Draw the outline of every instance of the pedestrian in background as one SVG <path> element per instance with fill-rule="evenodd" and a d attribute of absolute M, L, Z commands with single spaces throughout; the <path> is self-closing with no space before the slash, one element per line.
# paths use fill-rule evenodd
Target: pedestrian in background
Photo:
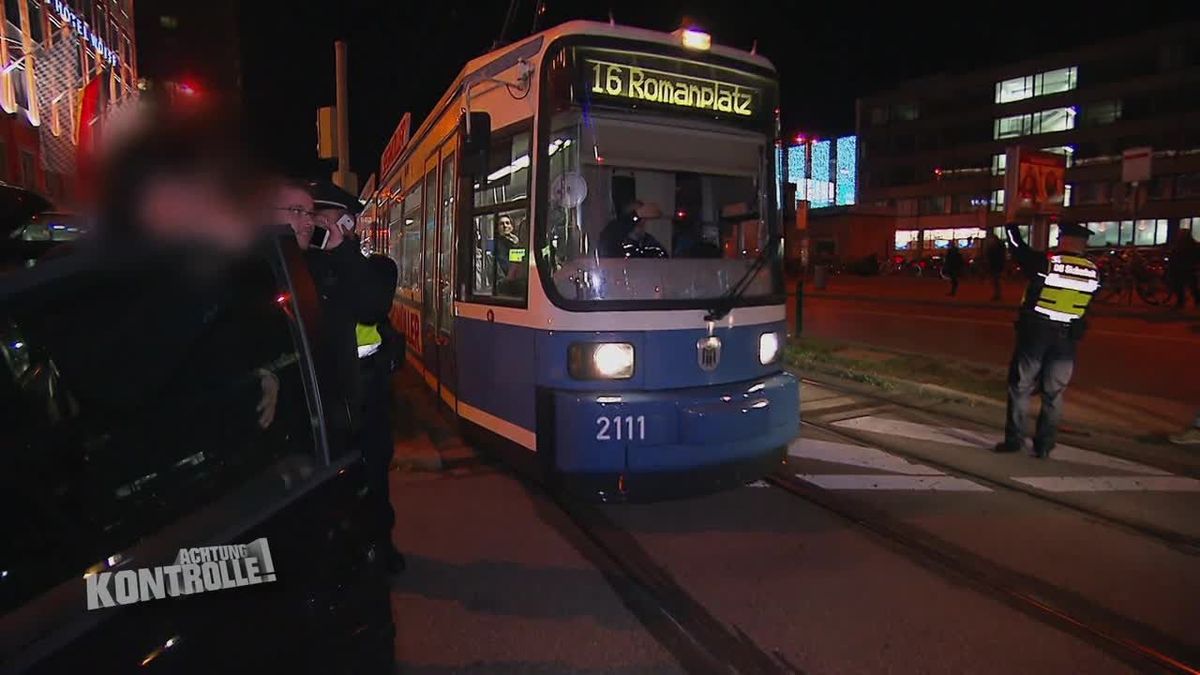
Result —
<path fill-rule="evenodd" d="M 1199 247 L 1189 231 L 1181 230 L 1176 232 L 1169 253 L 1169 259 L 1166 274 L 1166 279 L 1176 301 L 1175 308 L 1180 311 L 1185 307 L 1187 292 L 1191 292 L 1194 307 L 1200 307 L 1200 281 L 1197 277 L 1197 267 L 1200 256 Z"/>
<path fill-rule="evenodd" d="M 1006 261 L 1006 257 L 1004 245 L 994 232 L 989 232 L 984 242 L 984 252 L 989 275 L 992 281 L 993 289 L 992 301 L 1001 301 L 1001 281 Z"/>
<path fill-rule="evenodd" d="M 1046 458 L 1055 445 L 1058 424 L 1063 412 L 1063 397 L 1073 372 L 1077 344 L 1086 329 L 1085 316 L 1092 297 L 1099 288 L 1099 271 L 1093 263 L 1082 255 L 1091 232 L 1081 225 L 1063 224 L 1060 228 L 1060 248 L 1049 257 L 1031 248 L 1022 240 L 1017 224 L 1008 224 L 1007 233 L 1013 255 L 1030 281 L 1016 324 L 1016 343 L 1009 369 L 1005 439 L 994 447 L 995 452 L 1015 452 L 1023 449 L 1026 430 L 1026 410 L 1035 388 L 1041 396 L 1041 407 L 1033 443 L 1034 457 Z"/>
<path fill-rule="evenodd" d="M 951 240 L 947 251 L 943 269 L 943 273 L 950 282 L 951 286 L 948 296 L 955 296 L 957 292 L 960 278 L 964 264 L 964 260 L 955 240 Z"/>

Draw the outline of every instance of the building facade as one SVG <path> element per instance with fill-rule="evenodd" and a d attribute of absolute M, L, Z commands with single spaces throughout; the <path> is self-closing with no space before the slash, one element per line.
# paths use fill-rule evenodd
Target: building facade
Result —
<path fill-rule="evenodd" d="M 135 94 L 137 78 L 132 0 L 5 0 L 0 6 L 0 21 L 7 39 L 0 41 L 0 120 L 0 181 L 18 185 L 43 194 L 58 203 L 69 203 L 76 187 L 78 146 L 88 138 L 89 132 L 102 110 Z"/>
<path fill-rule="evenodd" d="M 1189 23 L 983 71 L 923 78 L 859 99 L 857 108 L 859 203 L 895 214 L 889 253 L 918 257 L 934 254 L 954 239 L 970 248 L 990 229 L 1004 224 L 1006 150 L 1015 145 L 1065 154 L 1067 168 L 1065 203 L 1059 221 L 1086 224 L 1093 232 L 1092 247 L 1163 246 L 1177 230 L 1188 230 L 1200 241 L 1200 23 Z M 1136 148 L 1151 148 L 1151 179 L 1134 184 L 1122 181 L 1122 152 Z M 1057 225 L 1052 221 L 1029 232 L 1034 244 L 1042 248 L 1057 243 Z"/>

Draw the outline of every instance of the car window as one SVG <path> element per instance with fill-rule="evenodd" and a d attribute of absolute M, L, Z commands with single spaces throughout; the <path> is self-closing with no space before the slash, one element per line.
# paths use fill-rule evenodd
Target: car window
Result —
<path fill-rule="evenodd" d="M 10 519 L 0 554 L 0 594 L 6 611 L 98 564 L 114 564 L 117 553 L 232 490 L 287 456 L 314 454 L 314 431 L 298 363 L 287 299 L 266 259 L 252 259 L 220 273 L 163 260 L 144 266 L 78 271 L 0 298 L 0 488 Z M 263 430 L 257 409 L 264 396 L 264 370 L 272 373 L 279 386 L 274 420 Z"/>

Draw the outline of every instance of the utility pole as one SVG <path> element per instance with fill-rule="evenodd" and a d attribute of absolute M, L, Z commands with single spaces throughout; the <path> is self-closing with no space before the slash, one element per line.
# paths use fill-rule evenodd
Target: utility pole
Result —
<path fill-rule="evenodd" d="M 347 46 L 345 41 L 339 40 L 335 42 L 336 92 L 336 123 L 337 169 L 333 176 L 333 183 L 352 194 L 358 194 L 356 177 L 350 172 L 349 154 L 348 105 L 347 60 Z"/>

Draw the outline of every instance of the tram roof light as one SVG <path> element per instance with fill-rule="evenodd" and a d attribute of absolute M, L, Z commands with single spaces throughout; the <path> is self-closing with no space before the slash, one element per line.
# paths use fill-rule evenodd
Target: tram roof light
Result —
<path fill-rule="evenodd" d="M 697 50 L 709 50 L 711 47 L 711 36 L 706 32 L 692 28 L 686 28 L 679 31 L 681 41 L 684 47 Z"/>

